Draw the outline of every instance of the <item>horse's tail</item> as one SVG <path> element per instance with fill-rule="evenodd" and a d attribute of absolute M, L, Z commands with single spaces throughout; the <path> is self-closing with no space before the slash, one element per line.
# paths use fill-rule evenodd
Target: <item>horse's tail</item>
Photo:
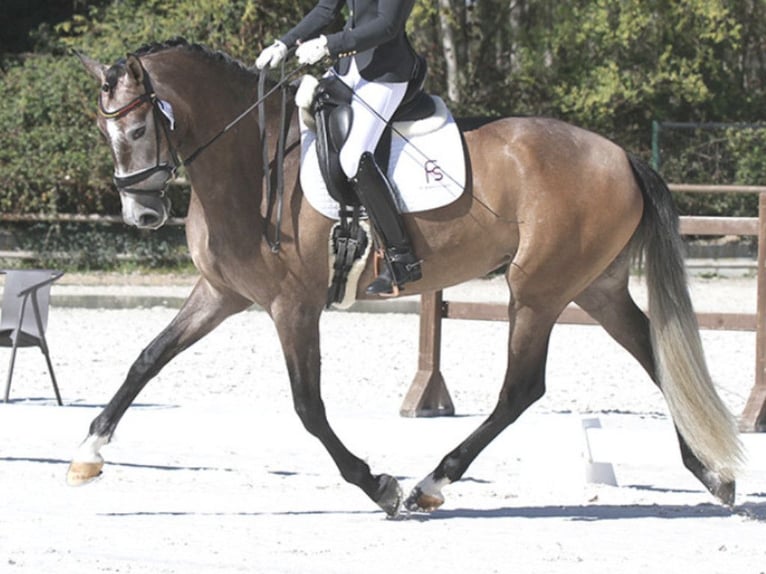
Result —
<path fill-rule="evenodd" d="M 640 226 L 633 247 L 644 253 L 648 289 L 650 328 L 656 376 L 665 396 L 674 423 L 691 450 L 707 468 L 719 474 L 720 479 L 726 482 L 733 481 L 737 470 L 743 460 L 742 447 L 738 437 L 736 421 L 716 392 L 706 364 L 696 318 L 688 291 L 683 255 L 683 243 L 678 230 L 678 216 L 669 189 L 659 174 L 644 161 L 629 155 L 630 165 L 644 197 L 644 210 Z"/>

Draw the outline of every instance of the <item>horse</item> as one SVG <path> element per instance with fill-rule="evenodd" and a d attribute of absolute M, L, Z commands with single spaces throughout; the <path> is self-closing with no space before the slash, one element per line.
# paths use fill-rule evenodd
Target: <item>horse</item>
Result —
<path fill-rule="evenodd" d="M 226 318 L 257 303 L 273 319 L 284 354 L 295 410 L 306 430 L 322 443 L 345 480 L 358 487 L 391 518 L 410 511 L 431 512 L 445 502 L 443 488 L 460 479 L 481 451 L 545 392 L 545 369 L 550 333 L 561 311 L 574 300 L 637 360 L 664 395 L 675 427 L 683 464 L 722 504 L 733 505 L 742 452 L 735 420 L 719 397 L 709 374 L 687 285 L 676 209 L 666 183 L 648 164 L 601 135 L 552 118 L 510 117 L 478 123 L 462 133 L 468 184 L 458 199 L 443 207 L 405 215 L 405 222 L 422 262 L 423 279 L 407 285 L 401 295 L 415 295 L 442 289 L 504 268 L 509 288 L 507 366 L 497 403 L 486 419 L 405 496 L 397 480 L 389 473 L 373 474 L 368 464 L 347 449 L 328 422 L 320 388 L 320 320 L 332 266 L 328 260 L 328 236 L 334 222 L 308 205 L 299 181 L 300 147 L 297 114 L 293 114 L 285 136 L 283 219 L 278 225 L 265 185 L 261 129 L 269 136 L 268 152 L 272 155 L 281 126 L 279 98 L 266 97 L 264 121 L 244 112 L 234 126 L 230 120 L 252 103 L 260 73 L 223 53 L 180 39 L 146 46 L 108 66 L 81 54 L 81 62 L 100 83 L 98 125 L 112 151 L 124 222 L 141 228 L 156 229 L 169 217 L 163 190 L 183 158 L 191 190 L 186 225 L 188 248 L 200 276 L 178 314 L 138 356 L 115 395 L 92 422 L 69 467 L 67 477 L 69 484 L 85 484 L 103 472 L 104 460 L 100 451 L 139 392 L 169 361 L 217 327 Z M 635 303 L 628 290 L 629 271 L 638 256 L 645 266 L 649 295 L 649 318 Z M 373 264 L 367 260 L 358 285 L 365 285 L 374 278 Z M 270 241 L 280 226 L 280 249 Z M 369 299 L 362 288 L 356 288 L 356 299 Z"/>

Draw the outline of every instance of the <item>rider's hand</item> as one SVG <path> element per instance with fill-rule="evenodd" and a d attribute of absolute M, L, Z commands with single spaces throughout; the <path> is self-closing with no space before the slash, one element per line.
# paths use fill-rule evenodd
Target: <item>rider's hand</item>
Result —
<path fill-rule="evenodd" d="M 325 57 L 330 55 L 327 46 L 327 38 L 323 35 L 317 38 L 301 43 L 296 50 L 296 56 L 300 64 L 307 64 L 309 65 L 317 63 Z"/>
<path fill-rule="evenodd" d="M 279 40 L 275 40 L 273 44 L 262 51 L 256 60 L 255 65 L 257 69 L 261 70 L 268 65 L 271 68 L 275 68 L 286 56 L 288 49 L 286 45 Z"/>

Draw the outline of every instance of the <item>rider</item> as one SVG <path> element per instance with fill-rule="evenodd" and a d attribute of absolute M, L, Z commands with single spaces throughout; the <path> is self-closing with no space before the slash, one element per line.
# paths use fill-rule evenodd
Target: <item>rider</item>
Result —
<path fill-rule="evenodd" d="M 289 46 L 297 45 L 296 56 L 301 64 L 315 64 L 328 55 L 335 61 L 334 71 L 355 93 L 351 103 L 353 121 L 347 138 L 340 152 L 340 166 L 363 205 L 384 244 L 386 264 L 378 277 L 366 288 L 369 294 L 392 294 L 404 283 L 420 279 L 422 275 L 420 263 L 415 254 L 394 197 L 391 183 L 376 162 L 373 154 L 387 124 L 404 97 L 408 84 L 416 69 L 417 57 L 405 33 L 405 25 L 415 0 L 345 0 L 348 9 L 348 19 L 342 31 L 325 35 L 319 34 L 336 19 L 343 6 L 344 0 L 318 0 L 316 6 L 292 29 L 261 52 L 256 61 L 256 68 L 275 67 L 286 57 Z"/>

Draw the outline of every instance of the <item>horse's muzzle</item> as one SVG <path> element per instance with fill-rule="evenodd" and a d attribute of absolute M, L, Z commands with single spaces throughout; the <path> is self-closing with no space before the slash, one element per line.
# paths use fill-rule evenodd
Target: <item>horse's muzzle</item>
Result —
<path fill-rule="evenodd" d="M 151 192 L 120 190 L 120 194 L 122 205 L 122 216 L 125 223 L 143 229 L 157 229 L 166 223 L 170 213 L 171 202 L 161 191 Z"/>

